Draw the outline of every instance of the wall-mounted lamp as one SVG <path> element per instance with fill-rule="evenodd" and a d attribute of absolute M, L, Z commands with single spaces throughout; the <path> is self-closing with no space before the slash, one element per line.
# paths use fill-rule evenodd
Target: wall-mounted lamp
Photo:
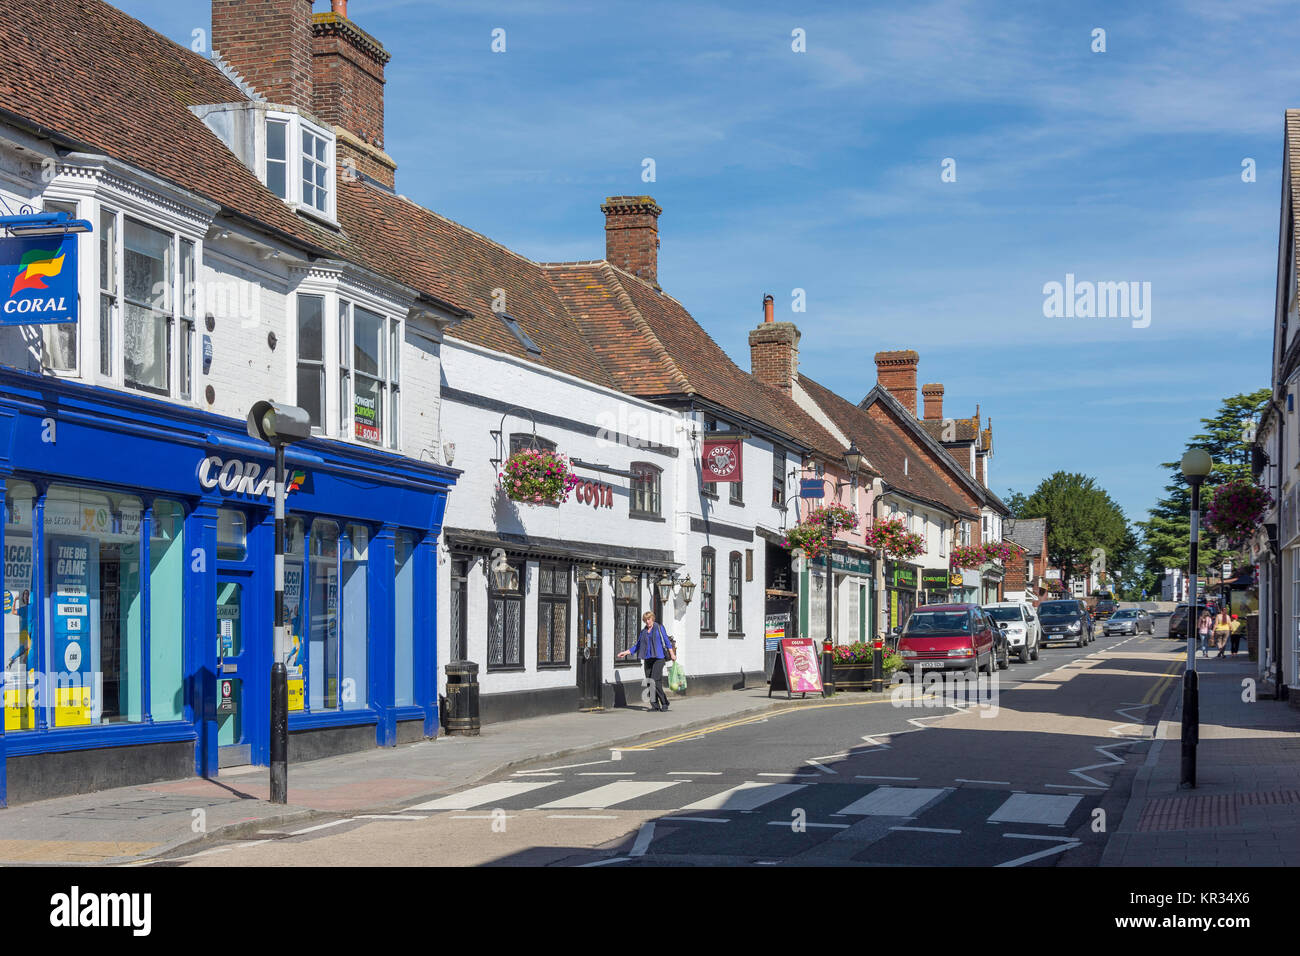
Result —
<path fill-rule="evenodd" d="M 619 577 L 617 582 L 618 596 L 621 600 L 634 600 L 637 596 L 639 589 L 639 578 L 632 575 L 629 568 L 623 575 Z"/>
<path fill-rule="evenodd" d="M 519 573 L 509 562 L 503 549 L 497 548 L 491 552 L 489 566 L 495 588 L 499 591 L 511 592 L 519 590 Z"/>
<path fill-rule="evenodd" d="M 594 598 L 599 594 L 602 583 L 602 575 L 593 562 L 587 573 L 583 575 L 582 582 L 588 597 Z"/>
<path fill-rule="evenodd" d="M 685 579 L 678 579 L 675 572 L 664 571 L 656 585 L 660 602 L 665 605 L 670 602 L 674 588 L 680 589 L 683 601 L 688 606 L 691 602 L 696 586 L 688 574 Z"/>

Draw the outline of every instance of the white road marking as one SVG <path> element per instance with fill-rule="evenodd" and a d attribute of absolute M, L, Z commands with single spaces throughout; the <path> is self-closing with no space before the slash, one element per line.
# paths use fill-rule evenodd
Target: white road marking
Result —
<path fill-rule="evenodd" d="M 559 772 L 539 771 L 519 771 L 511 775 L 514 776 L 539 777 L 544 776 L 563 776 L 563 774 Z"/>
<path fill-rule="evenodd" d="M 738 786 L 680 808 L 684 811 L 707 810 L 753 810 L 805 788 L 806 785 L 788 784 L 767 784 L 747 781 Z"/>
<path fill-rule="evenodd" d="M 290 832 L 288 836 L 296 836 L 340 825 L 350 822 L 348 819 L 342 819 L 316 825 Z"/>
<path fill-rule="evenodd" d="M 812 758 L 814 760 L 822 760 L 843 759 L 849 757 L 849 752 L 843 752 L 845 753 L 840 753 Z"/>
<path fill-rule="evenodd" d="M 1108 758 L 1108 762 L 1090 765 L 1070 770 L 1069 773 L 1103 788 L 1107 787 L 1105 782 L 1087 775 L 1083 771 L 1124 765 L 1124 761 L 1118 758 L 1109 751 L 1113 748 L 1127 746 L 1137 742 L 1134 738 L 1115 743 L 1093 747 L 1097 752 Z"/>
<path fill-rule="evenodd" d="M 718 775 L 722 775 L 722 772 L 716 771 L 669 771 L 669 775 L 709 776 Z"/>
<path fill-rule="evenodd" d="M 503 814 L 499 815 L 493 814 L 477 814 L 475 815 L 465 815 L 451 816 L 450 819 L 455 820 L 482 820 L 505 819 L 514 819 L 516 815 L 507 815 Z"/>
<path fill-rule="evenodd" d="M 635 775 L 636 771 L 617 771 L 615 772 L 582 772 L 576 775 L 581 776 L 612 776 Z"/>
<path fill-rule="evenodd" d="M 580 865 L 581 868 L 601 866 L 628 860 L 628 857 L 614 857 L 604 860 L 602 860 Z"/>
<path fill-rule="evenodd" d="M 961 778 L 955 778 L 955 782 L 961 782 L 993 785 L 1010 786 L 1010 781 L 1002 781 L 980 780 Z"/>
<path fill-rule="evenodd" d="M 830 768 L 825 766 L 814 759 L 809 759 L 804 762 L 815 767 L 820 771 L 826 774 L 837 775 L 838 772 Z"/>
<path fill-rule="evenodd" d="M 464 791 L 420 804 L 405 808 L 408 811 L 451 810 L 466 810 L 515 797 L 541 788 L 553 786 L 559 781 L 524 782 L 520 781 L 506 781 L 474 787 Z"/>
<path fill-rule="evenodd" d="M 796 777 L 811 777 L 816 775 L 807 771 L 788 771 L 786 772 L 762 772 L 755 774 L 755 776 L 764 777 L 779 777 L 783 778 Z"/>
<path fill-rule="evenodd" d="M 616 815 L 578 815 L 548 814 L 547 819 L 565 819 L 580 820 L 603 819 L 617 819 Z"/>
<path fill-rule="evenodd" d="M 1011 794 L 994 813 L 987 818 L 989 822 L 1011 822 L 1056 825 L 1063 825 L 1083 797 L 1075 795 Z"/>
<path fill-rule="evenodd" d="M 419 820 L 429 819 L 427 815 L 399 814 L 367 814 L 365 815 L 356 815 L 353 819 L 394 820 L 400 821 Z"/>
<path fill-rule="evenodd" d="M 575 769 L 580 767 L 603 764 L 612 761 L 609 759 L 581 763 L 577 764 L 546 768 L 536 771 L 522 771 L 518 773 L 529 774 L 527 773 L 539 774 L 554 771 L 570 769 Z"/>
<path fill-rule="evenodd" d="M 562 798 L 540 805 L 537 809 L 564 809 L 568 808 L 601 809 L 642 797 L 677 784 L 678 781 L 663 782 L 631 781 L 620 781 L 577 794 Z"/>
<path fill-rule="evenodd" d="M 851 825 L 847 824 L 824 823 L 806 822 L 800 825 L 807 827 L 848 829 Z M 792 827 L 793 821 L 788 821 L 768 821 L 768 825 L 786 827 Z"/>
<path fill-rule="evenodd" d="M 889 829 L 895 831 L 922 832 L 950 834 L 961 834 L 963 831 L 959 829 L 935 828 L 900 826 L 894 826 Z"/>
<path fill-rule="evenodd" d="M 1074 790 L 1104 790 L 1108 788 L 1099 786 L 1092 786 L 1076 784 L 1067 785 L 1051 784 L 1045 784 L 1044 787 L 1046 788 Z"/>
<path fill-rule="evenodd" d="M 856 775 L 855 779 L 885 780 L 902 781 L 915 781 L 921 779 L 917 777 L 891 776 L 872 775 Z"/>
<path fill-rule="evenodd" d="M 661 818 L 665 820 L 710 823 L 719 823 L 723 824 L 731 822 L 729 818 L 711 818 L 687 816 L 670 816 Z"/>
<path fill-rule="evenodd" d="M 1014 867 L 1065 851 L 1081 844 L 1079 840 L 1073 840 L 1068 842 L 998 864 L 997 867 Z M 1014 836 L 1008 833 L 1003 836 Z"/>
<path fill-rule="evenodd" d="M 849 815 L 894 816 L 909 817 L 940 795 L 949 792 L 944 788 L 905 788 L 882 786 L 866 796 L 841 809 L 839 813 Z"/>
<path fill-rule="evenodd" d="M 654 822 L 646 822 L 640 829 L 634 845 L 629 854 L 632 857 L 640 857 L 645 855 L 653 839 L 655 824 Z"/>

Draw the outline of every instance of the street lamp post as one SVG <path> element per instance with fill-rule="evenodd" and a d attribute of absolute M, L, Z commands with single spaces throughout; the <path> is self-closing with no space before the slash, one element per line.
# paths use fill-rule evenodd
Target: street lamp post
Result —
<path fill-rule="evenodd" d="M 822 663 L 823 694 L 828 697 L 833 691 L 833 659 L 834 583 L 833 560 L 834 531 L 833 518 L 828 507 L 826 517 L 826 523 L 828 543 L 825 556 L 827 597 L 826 636 L 823 646 Z M 846 485 L 856 488 L 856 476 L 865 458 L 852 440 L 844 456 L 844 465 L 850 479 L 846 482 L 837 480 L 835 488 L 837 502 L 841 489 Z"/>
<path fill-rule="evenodd" d="M 1181 731 L 1182 748 L 1181 753 L 1180 788 L 1194 788 L 1196 784 L 1196 752 L 1199 735 L 1199 690 L 1195 654 L 1196 634 L 1199 618 L 1198 554 L 1200 521 L 1200 486 L 1211 471 L 1213 462 L 1208 452 L 1201 448 L 1191 448 L 1181 458 L 1181 471 L 1191 487 L 1189 585 L 1190 593 L 1187 623 L 1187 661 L 1184 673 Z"/>
<path fill-rule="evenodd" d="M 270 695 L 270 803 L 287 804 L 287 738 L 288 702 L 286 656 L 290 644 L 285 625 L 284 592 L 284 566 L 285 446 L 311 436 L 310 414 L 300 407 L 280 404 L 272 401 L 260 401 L 254 404 L 247 417 L 247 434 L 271 443 L 275 448 L 274 565 L 275 611 L 274 643 Z"/>

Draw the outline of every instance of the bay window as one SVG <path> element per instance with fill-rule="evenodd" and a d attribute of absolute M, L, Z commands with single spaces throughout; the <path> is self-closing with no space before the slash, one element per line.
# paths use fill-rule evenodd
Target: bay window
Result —
<path fill-rule="evenodd" d="M 293 206 L 333 220 L 335 213 L 335 140 L 328 129 L 316 126 L 297 114 L 270 113 L 265 124 L 264 182 L 271 192 Z"/>
<path fill-rule="evenodd" d="M 53 324 L 44 324 L 34 327 L 39 330 L 41 342 L 41 360 L 43 368 L 54 371 L 74 373 L 78 370 L 78 323 L 74 322 Z M 66 212 L 73 220 L 77 218 L 77 204 L 73 202 L 45 201 L 43 210 L 48 213 Z"/>

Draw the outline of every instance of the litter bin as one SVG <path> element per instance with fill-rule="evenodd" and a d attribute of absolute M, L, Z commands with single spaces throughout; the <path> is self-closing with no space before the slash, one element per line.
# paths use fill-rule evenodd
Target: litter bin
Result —
<path fill-rule="evenodd" d="M 478 736 L 480 731 L 479 688 L 477 679 L 478 665 L 470 661 L 455 661 L 444 666 L 447 677 L 446 697 L 447 715 L 446 723 L 447 733 L 471 736 Z"/>

